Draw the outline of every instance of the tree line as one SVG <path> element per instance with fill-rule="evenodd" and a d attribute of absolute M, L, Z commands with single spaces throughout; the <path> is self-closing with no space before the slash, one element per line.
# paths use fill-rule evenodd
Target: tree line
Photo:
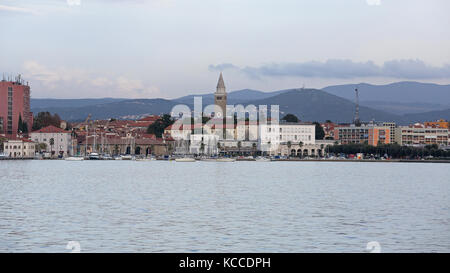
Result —
<path fill-rule="evenodd" d="M 437 144 L 427 145 L 423 147 L 403 146 L 396 144 L 381 144 L 377 146 L 373 146 L 366 144 L 343 144 L 339 145 L 327 146 L 327 152 L 337 154 L 346 154 L 346 155 L 359 153 L 376 155 L 383 156 L 386 154 L 390 157 L 395 158 L 400 158 L 411 159 L 421 157 L 427 157 L 429 156 L 443 158 L 450 158 L 450 150 L 445 150 L 441 149 Z"/>

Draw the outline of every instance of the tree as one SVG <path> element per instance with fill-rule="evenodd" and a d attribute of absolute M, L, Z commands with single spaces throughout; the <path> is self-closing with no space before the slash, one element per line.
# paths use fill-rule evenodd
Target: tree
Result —
<path fill-rule="evenodd" d="M 242 142 L 240 141 L 239 140 L 237 144 L 239 155 L 241 152 Z"/>
<path fill-rule="evenodd" d="M 36 148 L 38 151 L 39 152 L 45 151 L 47 147 L 47 144 L 45 143 L 38 143 L 40 144 L 36 146 Z"/>
<path fill-rule="evenodd" d="M 312 123 L 315 124 L 315 138 L 316 140 L 320 140 L 324 139 L 325 135 L 325 133 L 322 127 L 322 126 L 317 122 Z"/>
<path fill-rule="evenodd" d="M 205 149 L 205 143 L 204 145 L 203 140 L 200 145 L 200 150 L 201 154 L 203 154 Z"/>
<path fill-rule="evenodd" d="M 53 115 L 48 112 L 39 112 L 34 118 L 33 126 L 32 129 L 34 130 L 38 130 L 45 127 L 52 125 L 56 127 L 60 127 L 61 120 L 58 114 Z"/>
<path fill-rule="evenodd" d="M 293 122 L 297 123 L 299 121 L 298 117 L 293 114 L 288 114 L 286 115 L 281 119 L 287 122 Z"/>
<path fill-rule="evenodd" d="M 164 114 L 161 118 L 157 120 L 153 123 L 147 128 L 147 133 L 156 135 L 156 137 L 161 138 L 164 132 L 165 128 L 166 128 L 174 123 L 174 121 L 169 114 Z"/>
<path fill-rule="evenodd" d="M 22 133 L 23 123 L 22 118 L 20 113 L 19 115 L 18 126 L 17 133 L 20 133 L 18 134 Z"/>
<path fill-rule="evenodd" d="M 257 145 L 258 144 L 254 143 L 252 145 L 253 150 L 253 154 L 256 154 Z"/>
<path fill-rule="evenodd" d="M 291 153 L 291 149 L 292 143 L 293 142 L 289 141 L 287 143 L 288 151 L 289 156 Z"/>
<path fill-rule="evenodd" d="M 7 140 L 6 138 L 0 137 L 0 152 L 3 152 L 4 148 L 4 142 L 8 141 Z"/>
<path fill-rule="evenodd" d="M 299 143 L 300 150 L 301 152 L 300 151 L 300 155 L 301 157 L 303 153 L 302 148 L 304 144 L 301 140 Z"/>
<path fill-rule="evenodd" d="M 53 155 L 53 148 L 54 142 L 54 138 L 50 138 L 49 143 L 51 147 L 51 155 Z"/>

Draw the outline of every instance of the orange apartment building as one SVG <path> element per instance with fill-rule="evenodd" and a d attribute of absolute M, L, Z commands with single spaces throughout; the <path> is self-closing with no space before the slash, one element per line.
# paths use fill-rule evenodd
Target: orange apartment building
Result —
<path fill-rule="evenodd" d="M 336 125 L 334 132 L 334 139 L 339 141 L 343 144 L 347 144 L 356 143 L 362 144 L 366 143 L 372 146 L 376 146 L 379 144 L 389 144 L 393 142 L 391 138 L 391 130 L 388 126 L 365 125 L 360 126 L 350 125 Z"/>

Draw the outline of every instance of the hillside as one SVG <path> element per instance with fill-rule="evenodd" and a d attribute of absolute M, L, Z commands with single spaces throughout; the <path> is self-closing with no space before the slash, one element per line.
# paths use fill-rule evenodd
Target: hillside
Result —
<path fill-rule="evenodd" d="M 129 116 L 132 116 L 148 114 L 159 114 L 168 113 L 176 103 L 169 100 L 159 99 L 136 99 L 134 100 L 129 100 L 98 104 L 79 107 L 53 107 L 37 109 L 32 109 L 35 113 L 39 110 L 44 110 L 53 113 L 58 113 L 62 119 L 73 121 L 80 121 L 85 119 L 90 113 L 93 119 L 122 118 Z"/>
<path fill-rule="evenodd" d="M 80 107 L 92 105 L 102 104 L 115 102 L 127 100 L 128 99 L 116 98 L 110 98 L 88 99 L 59 99 L 37 98 L 31 98 L 31 108 L 34 109 L 47 108 L 60 107 L 69 108 L 76 107 Z"/>
<path fill-rule="evenodd" d="M 328 91 L 309 89 L 294 89 L 266 92 L 248 89 L 228 93 L 228 104 L 280 105 L 281 115 L 288 113 L 295 114 L 305 121 L 324 121 L 328 119 L 337 122 L 352 122 L 355 106 L 353 102 L 354 93 L 353 89 L 356 85 L 330 87 L 324 89 Z M 186 104 L 192 108 L 194 94 L 173 100 L 157 99 L 84 99 L 67 100 L 47 99 L 32 99 L 32 111 L 36 113 L 42 111 L 47 111 L 59 114 L 62 118 L 70 121 L 83 120 L 91 113 L 93 119 L 118 118 L 132 118 L 140 115 L 169 113 L 174 105 L 181 104 Z M 374 120 L 379 121 L 394 121 L 401 124 L 425 120 L 450 119 L 449 107 L 444 106 L 450 102 L 443 99 L 441 103 L 413 102 L 385 102 L 380 100 L 384 98 L 380 96 L 379 100 L 368 101 L 361 103 L 360 112 L 361 120 L 366 121 Z M 372 98 L 369 90 L 376 90 L 366 87 L 371 85 L 360 84 L 361 97 Z M 214 104 L 213 94 L 203 94 L 203 105 Z M 446 91 L 437 91 L 443 98 Z M 343 97 L 328 92 L 340 93 Z M 387 91 L 380 91 L 384 95 Z"/>
<path fill-rule="evenodd" d="M 404 116 L 406 120 L 414 121 L 417 122 L 421 122 L 437 120 L 441 119 L 450 120 L 450 109 L 446 109 L 444 110 L 432 111 L 423 113 L 415 114 L 408 114 Z"/>
<path fill-rule="evenodd" d="M 284 92 L 287 90 L 276 91 L 274 92 L 265 92 L 256 90 L 248 89 L 240 90 L 229 92 L 227 97 L 228 103 L 233 104 L 241 104 L 247 102 L 251 100 L 268 98 Z M 214 104 L 214 93 L 209 94 L 195 95 L 190 95 L 179 98 L 173 100 L 179 103 L 188 104 L 192 104 L 195 96 L 201 96 L 204 105 Z"/>
<path fill-rule="evenodd" d="M 322 121 L 331 120 L 334 122 L 351 122 L 353 119 L 355 106 L 353 102 L 337 96 L 329 94 L 321 90 L 311 89 L 292 89 L 276 96 L 261 100 L 252 101 L 249 103 L 256 105 L 280 105 L 280 116 L 290 113 L 297 115 L 302 121 Z M 369 121 L 373 119 L 377 121 L 393 121 L 403 123 L 404 121 L 403 117 L 398 115 L 388 113 L 362 106 L 360 109 L 360 116 L 362 121 Z"/>
<path fill-rule="evenodd" d="M 363 83 L 357 84 L 339 85 L 326 87 L 321 89 L 331 94 L 352 100 L 354 100 L 355 95 L 354 92 L 355 88 L 359 88 L 360 98 L 361 101 L 393 101 L 407 103 L 412 103 L 419 102 L 437 104 L 450 104 L 450 85 L 441 85 L 428 83 L 410 82 L 399 82 L 386 85 L 374 85 Z"/>

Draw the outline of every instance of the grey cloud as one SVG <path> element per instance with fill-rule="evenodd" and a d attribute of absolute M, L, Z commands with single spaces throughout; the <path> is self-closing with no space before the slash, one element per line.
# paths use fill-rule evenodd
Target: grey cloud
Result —
<path fill-rule="evenodd" d="M 387 61 L 382 65 L 376 65 L 373 61 L 361 62 L 354 62 L 350 60 L 343 60 L 331 59 L 324 62 L 313 61 L 301 63 L 275 63 L 267 64 L 257 67 L 248 66 L 243 68 L 239 68 L 232 64 L 209 65 L 209 69 L 220 68 L 220 70 L 231 69 L 238 69 L 251 78 L 258 79 L 263 76 L 278 77 L 286 76 L 290 77 L 323 78 L 339 78 L 344 79 L 370 77 L 387 77 L 409 79 L 429 79 L 450 78 L 450 65 L 445 65 L 441 67 L 436 67 L 430 66 L 419 60 L 395 60 Z"/>
<path fill-rule="evenodd" d="M 209 71 L 217 72 L 218 71 L 220 72 L 226 70 L 234 69 L 238 69 L 240 68 L 232 64 L 228 63 L 222 63 L 224 64 L 212 65 L 212 64 L 208 66 Z"/>

